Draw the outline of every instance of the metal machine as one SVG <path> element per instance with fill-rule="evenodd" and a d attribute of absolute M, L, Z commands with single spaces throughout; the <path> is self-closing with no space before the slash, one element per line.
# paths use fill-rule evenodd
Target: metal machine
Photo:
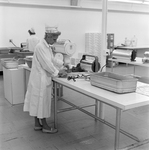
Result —
<path fill-rule="evenodd" d="M 80 64 L 81 68 L 85 70 L 85 71 L 92 72 L 98 72 L 100 68 L 100 63 L 98 61 L 98 57 L 96 56 L 85 54 L 81 57 L 83 58 L 80 60 Z"/>
<path fill-rule="evenodd" d="M 56 53 L 61 53 L 66 55 L 71 56 L 75 53 L 76 49 L 76 45 L 69 40 L 58 40 L 57 42 L 53 44 L 54 50 Z"/>
<path fill-rule="evenodd" d="M 121 49 L 115 49 L 114 51 L 113 49 L 112 56 L 113 58 L 122 59 L 128 60 L 135 61 L 136 55 L 136 51 L 134 50 L 127 50 L 123 49 L 125 50 Z"/>
<path fill-rule="evenodd" d="M 58 40 L 57 42 L 53 44 L 53 48 L 55 53 L 56 53 L 57 57 L 58 57 L 62 60 L 63 59 L 65 65 L 68 64 L 70 64 L 70 57 L 75 53 L 76 49 L 76 45 L 69 40 Z M 100 68 L 100 63 L 98 61 L 98 57 L 93 55 L 84 54 L 82 57 L 82 59 L 80 61 L 80 65 L 81 69 L 89 72 L 98 72 Z"/>
<path fill-rule="evenodd" d="M 57 42 L 52 45 L 54 46 L 52 46 L 55 53 L 56 53 L 55 56 L 60 59 L 64 61 L 64 65 L 70 64 L 70 57 L 75 53 L 76 49 L 76 44 L 71 42 L 70 40 L 58 40 Z"/>
<path fill-rule="evenodd" d="M 145 63 L 149 63 L 149 51 L 147 51 L 144 53 L 144 57 L 142 58 L 142 62 Z"/>
<path fill-rule="evenodd" d="M 100 68 L 100 63 L 98 61 L 98 57 L 93 55 L 85 54 L 81 57 L 83 58 L 81 59 L 79 64 L 73 69 L 72 68 L 72 73 L 70 73 L 67 77 L 68 81 L 69 80 L 73 79 L 71 80 L 76 81 L 77 78 L 84 78 L 86 80 L 90 80 L 90 74 L 92 74 L 94 72 L 98 72 Z"/>

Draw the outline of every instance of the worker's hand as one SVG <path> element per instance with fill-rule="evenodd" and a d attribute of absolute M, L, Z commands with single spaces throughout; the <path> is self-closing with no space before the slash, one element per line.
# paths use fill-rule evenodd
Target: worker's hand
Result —
<path fill-rule="evenodd" d="M 64 66 L 66 68 L 66 72 L 69 73 L 71 72 L 70 66 L 68 64 Z"/>
<path fill-rule="evenodd" d="M 67 73 L 66 69 L 62 68 L 64 69 L 59 70 L 58 76 L 63 78 L 67 77 Z"/>

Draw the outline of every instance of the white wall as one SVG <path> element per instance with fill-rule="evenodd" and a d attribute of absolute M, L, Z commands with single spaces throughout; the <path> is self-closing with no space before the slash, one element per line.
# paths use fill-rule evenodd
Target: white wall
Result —
<path fill-rule="evenodd" d="M 111 32 L 115 34 L 115 44 L 123 43 L 126 36 L 129 40 L 130 39 L 135 35 L 137 37 L 138 41 L 137 45 L 149 45 L 149 15 L 145 14 L 138 14 L 120 13 L 109 13 L 108 16 L 108 23 L 107 21 L 108 27 L 108 31 L 106 32 Z"/>
<path fill-rule="evenodd" d="M 44 32 L 45 24 L 54 25 L 59 25 L 59 29 L 62 33 L 60 37 L 62 39 L 69 39 L 77 44 L 77 51 L 74 56 L 78 57 L 77 53 L 85 51 L 85 32 L 101 32 L 101 22 L 102 12 L 98 10 L 91 10 L 93 9 L 85 10 L 63 8 L 40 7 L 32 5 L 21 5 L 11 4 L 9 5 L 0 3 L 0 8 L 0 47 L 7 46 L 13 46 L 9 41 L 9 39 L 13 39 L 14 43 L 19 47 L 21 42 L 25 42 L 28 36 L 28 32 L 27 32 L 30 27 L 35 27 L 36 33 L 39 38 L 43 38 Z M 115 33 L 115 45 L 124 42 L 125 37 L 131 38 L 135 34 L 138 39 L 138 45 L 149 45 L 149 13 L 135 13 L 119 12 L 110 11 L 108 14 L 108 33 Z M 66 5 L 70 4 L 68 0 L 63 4 L 64 0 L 59 0 L 60 4 Z M 41 0 L 35 0 L 39 2 Z M 97 1 L 95 1 L 95 2 L 97 6 Z M 99 3 L 99 9 L 101 6 Z M 83 1 L 82 5 L 85 2 Z M 140 7 L 139 10 L 140 12 Z"/>

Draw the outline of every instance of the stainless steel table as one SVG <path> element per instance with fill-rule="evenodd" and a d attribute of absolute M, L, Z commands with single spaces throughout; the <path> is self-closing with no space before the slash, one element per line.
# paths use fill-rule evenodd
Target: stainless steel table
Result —
<path fill-rule="evenodd" d="M 53 78 L 54 92 L 54 125 L 56 129 L 58 126 L 58 120 L 57 116 L 58 112 L 57 107 L 57 101 L 60 100 L 81 111 L 92 117 L 101 122 L 115 129 L 115 140 L 114 149 L 117 150 L 119 149 L 119 146 L 120 132 L 133 139 L 137 141 L 137 143 L 132 145 L 134 146 L 144 143 L 149 142 L 149 140 L 141 141 L 136 137 L 132 135 L 121 129 L 120 130 L 121 114 L 122 112 L 128 110 L 138 107 L 149 105 L 149 96 L 143 95 L 135 92 L 131 93 L 123 94 L 118 94 L 102 89 L 92 86 L 89 81 L 85 81 L 84 79 L 79 79 L 75 82 L 71 81 L 69 81 L 65 78 Z M 85 95 L 94 99 L 95 99 L 95 104 L 94 102 L 95 110 L 95 114 L 92 114 L 85 110 L 84 107 L 79 107 L 67 100 L 62 97 L 58 97 L 57 94 L 57 90 L 56 90 L 58 86 L 62 86 L 73 90 L 79 93 L 81 93 Z M 98 102 L 106 104 L 116 109 L 116 117 L 115 126 L 103 119 L 99 117 L 101 115 L 97 113 L 99 108 L 98 107 Z M 140 83 L 141 82 L 138 82 L 138 87 Z"/>
<path fill-rule="evenodd" d="M 119 62 L 133 65 L 134 67 L 134 71 L 133 75 L 135 76 L 135 66 L 139 66 L 144 67 L 147 69 L 149 69 L 149 63 L 144 63 L 142 62 L 142 58 L 138 57 L 136 57 L 135 61 L 128 60 L 124 59 L 116 59 L 110 58 L 107 60 L 112 61 L 111 72 L 113 72 L 113 62 Z"/>

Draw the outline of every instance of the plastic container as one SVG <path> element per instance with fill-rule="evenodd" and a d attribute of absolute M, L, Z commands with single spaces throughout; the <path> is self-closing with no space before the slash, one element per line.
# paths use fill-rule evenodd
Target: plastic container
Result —
<path fill-rule="evenodd" d="M 131 46 L 132 42 L 132 41 L 126 38 L 125 39 L 125 46 Z"/>
<path fill-rule="evenodd" d="M 8 69 L 11 69 L 18 68 L 18 61 L 14 60 L 4 60 L 3 62 L 3 66 Z"/>
<path fill-rule="evenodd" d="M 133 47 L 137 46 L 137 39 L 135 35 L 134 36 L 131 41 L 131 46 Z"/>
<path fill-rule="evenodd" d="M 139 80 L 131 76 L 125 76 L 121 75 L 108 72 L 101 72 L 103 73 L 99 73 L 91 74 L 90 79 L 90 81 L 91 85 L 101 88 L 114 92 L 119 93 L 125 93 L 134 92 L 136 91 L 137 81 Z"/>
<path fill-rule="evenodd" d="M 3 63 L 6 61 L 13 61 L 15 59 L 11 58 L 3 58 L 2 60 L 1 58 L 1 62 L 2 66 L 6 65 Z"/>

